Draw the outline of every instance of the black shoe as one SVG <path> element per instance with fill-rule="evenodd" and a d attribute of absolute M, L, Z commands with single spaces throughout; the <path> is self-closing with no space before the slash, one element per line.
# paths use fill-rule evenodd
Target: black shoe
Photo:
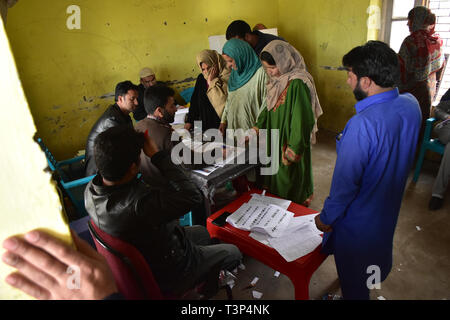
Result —
<path fill-rule="evenodd" d="M 441 208 L 443 204 L 443 199 L 436 197 L 432 196 L 429 203 L 429 210 L 433 211 L 437 210 Z"/>

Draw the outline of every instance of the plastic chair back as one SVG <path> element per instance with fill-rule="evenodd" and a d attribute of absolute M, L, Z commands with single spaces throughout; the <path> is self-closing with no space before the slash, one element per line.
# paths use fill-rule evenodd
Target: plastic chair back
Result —
<path fill-rule="evenodd" d="M 179 219 L 180 226 L 192 226 L 192 212 L 188 212 L 188 213 L 184 215 L 184 216 Z"/>
<path fill-rule="evenodd" d="M 164 298 L 148 264 L 145 259 L 137 249 L 132 245 L 118 238 L 112 236 L 99 229 L 91 219 L 88 223 L 89 229 L 94 240 L 98 252 L 105 257 L 114 277 L 120 293 L 127 299 L 132 300 L 140 300 L 145 299 L 160 300 Z"/>
<path fill-rule="evenodd" d="M 189 103 L 191 99 L 192 95 L 194 91 L 194 87 L 190 87 L 180 92 L 181 97 L 185 100 L 186 103 Z"/>
<path fill-rule="evenodd" d="M 87 184 L 95 175 L 85 177 L 85 172 L 83 160 L 86 156 L 81 156 L 61 161 L 57 161 L 53 155 L 42 140 L 40 137 L 35 139 L 45 153 L 49 167 L 52 172 L 56 172 L 59 177 L 58 181 L 61 186 L 69 197 L 78 212 L 79 216 L 88 216 L 84 205 L 84 190 Z"/>

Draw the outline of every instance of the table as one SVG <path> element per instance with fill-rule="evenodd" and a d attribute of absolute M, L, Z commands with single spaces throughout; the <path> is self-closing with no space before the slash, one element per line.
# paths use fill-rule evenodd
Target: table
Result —
<path fill-rule="evenodd" d="M 276 250 L 261 243 L 248 236 L 250 231 L 241 230 L 233 227 L 227 223 L 223 228 L 213 224 L 212 221 L 224 212 L 227 211 L 232 213 L 251 198 L 251 193 L 261 193 L 262 190 L 252 189 L 222 209 L 216 212 L 207 219 L 207 228 L 212 238 L 217 238 L 224 242 L 236 245 L 243 253 L 256 259 L 290 278 L 295 288 L 295 300 L 309 300 L 309 283 L 312 275 L 326 258 L 328 256 L 321 253 L 321 244 L 312 252 L 292 262 L 287 262 Z M 291 203 L 288 210 L 292 212 L 297 216 L 312 214 L 318 212 L 295 203 Z"/>

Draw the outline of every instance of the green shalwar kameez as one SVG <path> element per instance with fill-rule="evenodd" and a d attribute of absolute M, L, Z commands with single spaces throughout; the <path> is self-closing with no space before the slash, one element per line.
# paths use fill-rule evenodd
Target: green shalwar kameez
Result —
<path fill-rule="evenodd" d="M 279 129 L 279 147 L 277 151 L 279 154 L 279 169 L 276 174 L 263 176 L 264 182 L 264 186 L 272 193 L 281 197 L 295 202 L 301 204 L 313 194 L 313 183 L 311 159 L 311 134 L 315 121 L 314 115 L 312 111 L 309 87 L 300 79 L 295 79 L 290 82 L 283 104 L 268 111 L 266 107 L 259 116 L 257 123 L 258 129 Z M 290 149 L 300 158 L 298 162 L 292 162 L 288 167 L 282 163 L 282 155 L 283 145 Z M 269 131 L 267 135 L 268 154 L 271 154 L 271 136 Z"/>

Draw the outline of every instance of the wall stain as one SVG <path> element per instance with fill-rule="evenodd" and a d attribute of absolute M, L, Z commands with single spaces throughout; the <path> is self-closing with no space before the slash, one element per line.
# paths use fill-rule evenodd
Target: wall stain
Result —
<path fill-rule="evenodd" d="M 188 78 L 186 78 L 182 80 L 176 80 L 168 81 L 164 82 L 168 85 L 184 84 L 182 83 L 184 83 L 196 81 L 196 78 L 190 77 Z"/>
<path fill-rule="evenodd" d="M 115 97 L 115 93 L 113 92 L 109 93 L 107 93 L 99 97 L 100 99 L 104 99 L 113 98 Z"/>
<path fill-rule="evenodd" d="M 323 43 L 319 46 L 323 51 L 326 51 L 328 47 L 329 43 L 327 42 L 325 42 Z"/>

